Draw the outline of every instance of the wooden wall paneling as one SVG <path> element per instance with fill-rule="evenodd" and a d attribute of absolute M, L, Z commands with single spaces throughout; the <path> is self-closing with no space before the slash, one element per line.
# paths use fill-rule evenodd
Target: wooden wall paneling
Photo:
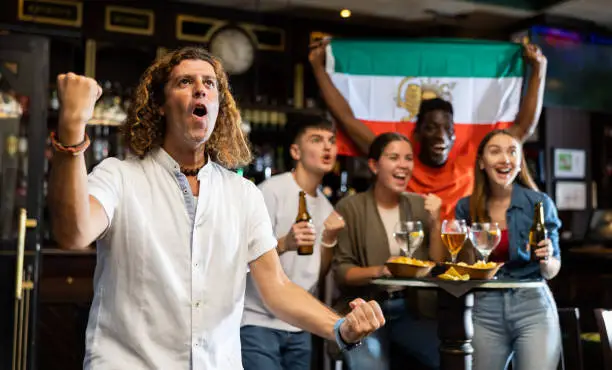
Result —
<path fill-rule="evenodd" d="M 597 182 L 596 194 L 594 196 L 597 200 L 597 208 L 606 209 L 612 208 L 612 168 L 610 168 L 612 161 L 612 151 L 611 147 L 612 141 L 612 114 L 598 113 L 600 114 L 593 114 L 592 118 L 593 122 L 591 134 L 592 140 L 592 162 L 593 180 Z"/>
<path fill-rule="evenodd" d="M 40 280 L 39 300 L 40 304 L 38 329 L 39 341 L 39 362 L 43 370 L 75 370 L 82 369 L 85 350 L 85 334 L 91 301 L 93 297 L 93 274 L 96 262 L 95 252 L 69 252 L 53 250 L 43 251 L 43 265 Z"/>
<path fill-rule="evenodd" d="M 57 75 L 61 73 L 74 72 L 72 73 L 83 74 L 84 72 L 85 60 L 85 46 L 80 38 L 63 38 L 57 37 L 51 39 L 50 46 L 50 71 L 49 75 L 51 88 L 55 88 L 56 84 Z"/>
<path fill-rule="evenodd" d="M 157 48 L 151 45 L 140 45 L 129 43 L 97 42 L 96 61 L 95 76 L 98 81 L 104 81 L 119 82 L 122 87 L 133 87 L 137 85 L 141 76 L 149 65 L 155 60 L 157 53 Z"/>
<path fill-rule="evenodd" d="M 11 0 L 9 1 L 4 1 L 0 2 L 0 22 L 9 23 L 15 22 L 17 18 L 18 6 L 18 2 Z"/>
<path fill-rule="evenodd" d="M 547 174 L 546 191 L 554 200 L 555 189 L 553 159 L 553 148 L 574 149 L 586 150 L 586 177 L 584 180 L 587 184 L 587 209 L 592 208 L 591 189 L 592 174 L 591 147 L 591 120 L 589 112 L 581 110 L 558 107 L 548 107 L 546 110 L 546 130 L 545 134 L 546 148 L 546 170 Z"/>

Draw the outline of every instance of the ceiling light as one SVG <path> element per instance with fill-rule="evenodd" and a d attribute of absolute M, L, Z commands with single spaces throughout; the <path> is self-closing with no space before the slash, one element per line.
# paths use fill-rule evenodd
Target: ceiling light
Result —
<path fill-rule="evenodd" d="M 349 18 L 351 15 L 351 11 L 348 9 L 342 9 L 340 12 L 340 16 L 343 18 Z"/>

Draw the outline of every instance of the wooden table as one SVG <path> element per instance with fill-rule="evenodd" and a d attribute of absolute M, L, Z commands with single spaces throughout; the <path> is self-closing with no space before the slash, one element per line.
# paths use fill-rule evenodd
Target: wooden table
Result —
<path fill-rule="evenodd" d="M 442 370 L 471 370 L 473 349 L 471 343 L 473 335 L 472 309 L 474 304 L 473 290 L 498 289 L 536 288 L 545 286 L 545 282 L 540 280 L 487 280 L 451 281 L 434 278 L 410 279 L 389 278 L 375 279 L 373 284 L 389 286 L 402 286 L 429 289 L 436 289 L 438 293 L 438 336 L 440 340 L 440 365 Z"/>

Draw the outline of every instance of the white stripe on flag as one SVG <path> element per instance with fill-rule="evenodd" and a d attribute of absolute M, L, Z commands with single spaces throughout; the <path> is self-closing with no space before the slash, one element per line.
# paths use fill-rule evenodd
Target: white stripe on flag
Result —
<path fill-rule="evenodd" d="M 402 101 L 406 100 L 405 94 L 407 86 L 411 84 L 421 85 L 422 81 L 428 82 L 435 87 L 455 83 L 454 87 L 448 89 L 454 111 L 454 121 L 458 123 L 473 124 L 488 124 L 498 122 L 513 122 L 517 114 L 520 102 L 522 81 L 522 77 L 502 78 L 455 78 L 417 77 L 405 82 L 399 89 L 405 77 L 349 75 L 341 73 L 332 73 L 331 77 L 334 83 L 348 102 L 357 118 L 363 120 L 371 121 L 398 122 L 410 116 L 409 110 L 397 105 L 398 97 Z M 418 110 L 418 104 L 413 104 L 412 110 Z"/>

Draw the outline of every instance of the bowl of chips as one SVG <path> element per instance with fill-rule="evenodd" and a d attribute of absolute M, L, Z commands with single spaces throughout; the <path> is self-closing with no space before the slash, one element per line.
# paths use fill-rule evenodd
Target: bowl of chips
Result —
<path fill-rule="evenodd" d="M 431 261 L 424 261 L 409 257 L 393 257 L 385 264 L 394 277 L 403 278 L 419 278 L 427 276 L 435 265 L 435 263 Z"/>
<path fill-rule="evenodd" d="M 471 265 L 461 262 L 454 264 L 450 264 L 459 274 L 464 275 L 469 275 L 470 279 L 481 280 L 489 280 L 493 278 L 501 267 L 505 264 L 503 263 L 489 262 L 485 262 L 481 260 Z"/>

